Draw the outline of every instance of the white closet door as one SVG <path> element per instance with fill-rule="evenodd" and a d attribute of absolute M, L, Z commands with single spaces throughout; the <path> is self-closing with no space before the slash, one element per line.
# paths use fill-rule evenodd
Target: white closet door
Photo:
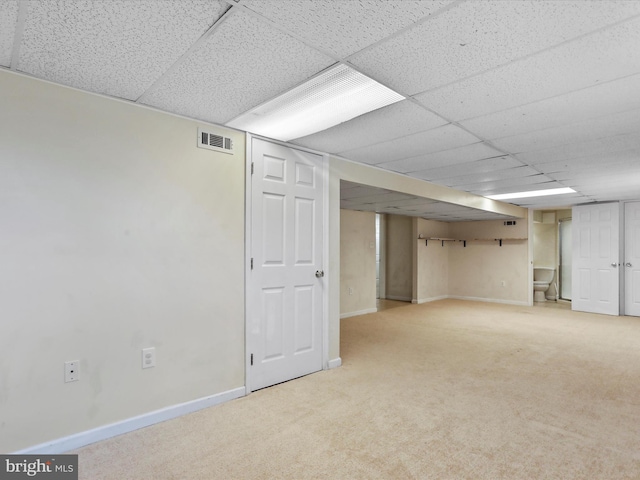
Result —
<path fill-rule="evenodd" d="M 572 274 L 572 310 L 615 315 L 619 315 L 620 294 L 619 266 L 619 203 L 607 203 L 573 207 L 572 220 L 573 251 Z"/>
<path fill-rule="evenodd" d="M 625 298 L 625 315 L 640 316 L 640 202 L 633 202 L 625 204 L 625 254 L 624 258 Z"/>

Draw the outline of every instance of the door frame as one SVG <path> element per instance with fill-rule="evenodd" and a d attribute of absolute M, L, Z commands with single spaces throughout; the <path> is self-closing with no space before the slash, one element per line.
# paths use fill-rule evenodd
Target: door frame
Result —
<path fill-rule="evenodd" d="M 246 133 L 245 176 L 245 286 L 244 296 L 245 310 L 244 322 L 245 330 L 244 352 L 245 364 L 245 396 L 253 391 L 251 383 L 251 362 L 249 348 L 248 322 L 253 308 L 249 299 L 251 264 L 251 242 L 253 233 L 252 228 L 252 166 L 253 157 L 252 140 L 256 139 L 293 149 L 317 155 L 322 157 L 323 196 L 322 207 L 323 212 L 322 217 L 323 226 L 322 239 L 323 244 L 322 253 L 322 270 L 326 273 L 323 278 L 322 305 L 322 370 L 327 370 L 329 366 L 329 307 L 330 275 L 327 274 L 329 262 L 329 158 L 327 154 L 254 134 Z"/>
<path fill-rule="evenodd" d="M 558 285 L 557 290 L 558 299 L 560 300 L 571 301 L 571 299 L 567 299 L 562 297 L 561 293 L 563 289 L 564 275 L 561 274 L 563 265 L 562 260 L 564 258 L 562 254 L 562 242 L 564 237 L 562 233 L 561 224 L 568 222 L 572 222 L 572 217 L 558 219 L 557 223 L 558 225 L 558 258 L 557 283 Z M 570 244 L 570 251 L 572 247 Z"/>

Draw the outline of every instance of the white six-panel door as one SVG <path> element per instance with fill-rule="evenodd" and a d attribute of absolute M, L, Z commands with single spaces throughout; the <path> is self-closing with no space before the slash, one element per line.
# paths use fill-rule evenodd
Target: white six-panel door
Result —
<path fill-rule="evenodd" d="M 615 315 L 619 314 L 619 206 L 617 202 L 573 207 L 572 218 L 573 257 L 572 274 L 572 309 L 582 311 Z"/>
<path fill-rule="evenodd" d="M 314 372 L 322 369 L 323 269 L 323 160 L 322 156 L 257 139 L 251 138 L 251 158 L 253 165 L 251 184 L 251 230 L 250 253 L 254 267 L 249 271 L 247 325 L 247 351 L 249 363 L 247 383 L 249 390 L 256 390 Z"/>
<path fill-rule="evenodd" d="M 625 204 L 625 252 L 624 261 L 625 295 L 625 315 L 640 316 L 640 202 L 632 202 Z"/>

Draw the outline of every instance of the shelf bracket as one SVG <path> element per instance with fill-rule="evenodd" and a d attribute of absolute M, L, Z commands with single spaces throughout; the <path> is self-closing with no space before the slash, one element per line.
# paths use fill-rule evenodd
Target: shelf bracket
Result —
<path fill-rule="evenodd" d="M 502 239 L 499 239 L 499 246 L 502 247 Z"/>
<path fill-rule="evenodd" d="M 467 241 L 466 240 L 462 240 L 463 242 L 463 247 L 466 248 L 466 243 Z"/>

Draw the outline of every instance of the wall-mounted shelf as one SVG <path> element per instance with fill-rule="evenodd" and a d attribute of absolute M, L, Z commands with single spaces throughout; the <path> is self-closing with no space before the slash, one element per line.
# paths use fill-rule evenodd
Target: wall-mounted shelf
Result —
<path fill-rule="evenodd" d="M 527 238 L 517 237 L 490 238 L 480 238 L 466 239 L 446 238 L 434 237 L 430 237 L 425 239 L 425 245 L 427 246 L 429 241 L 440 241 L 443 247 L 445 242 L 462 242 L 465 248 L 468 241 L 494 241 L 499 242 L 499 246 L 503 246 L 503 241 L 522 241 L 527 240 Z"/>
<path fill-rule="evenodd" d="M 428 245 L 428 242 L 429 240 L 434 241 L 440 241 L 442 246 L 444 246 L 444 243 L 447 242 L 454 242 L 458 240 L 451 238 L 443 238 L 435 237 L 425 238 L 425 245 Z"/>

